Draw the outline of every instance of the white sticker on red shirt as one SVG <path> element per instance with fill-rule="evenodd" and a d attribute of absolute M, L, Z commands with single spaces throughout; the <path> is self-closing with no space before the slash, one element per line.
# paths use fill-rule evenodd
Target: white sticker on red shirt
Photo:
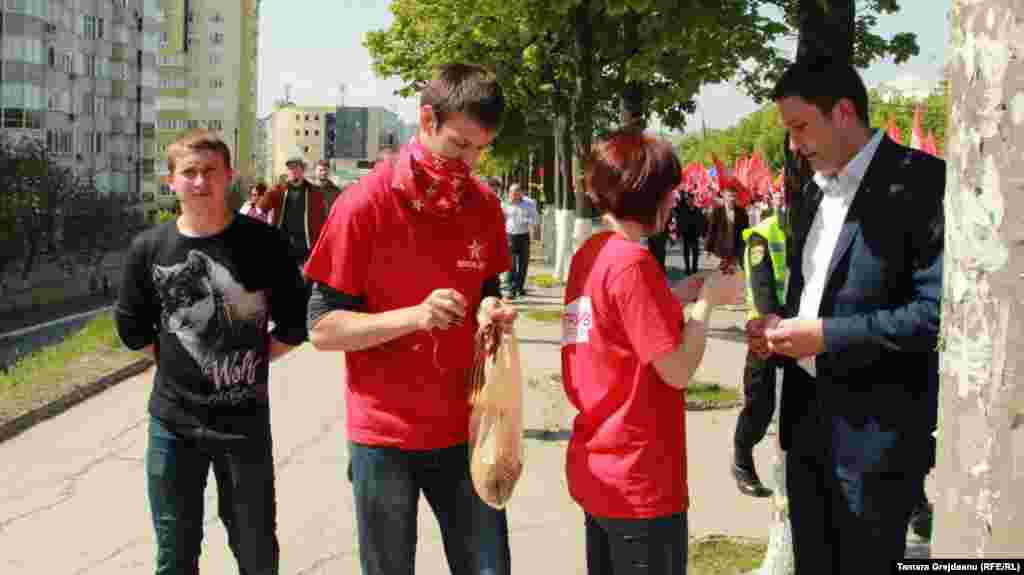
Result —
<path fill-rule="evenodd" d="M 591 299 L 585 295 L 568 304 L 562 318 L 562 346 L 589 342 L 589 333 L 593 326 L 593 316 Z"/>

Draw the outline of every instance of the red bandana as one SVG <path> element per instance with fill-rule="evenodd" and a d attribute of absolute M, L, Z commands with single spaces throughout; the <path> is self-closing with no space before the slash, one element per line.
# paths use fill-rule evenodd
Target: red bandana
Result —
<path fill-rule="evenodd" d="M 444 158 L 431 153 L 414 137 L 406 147 L 411 157 L 409 164 L 413 181 L 412 190 L 406 190 L 411 206 L 417 211 L 426 211 L 441 217 L 449 217 L 458 213 L 462 206 L 464 195 L 471 192 L 475 184 L 468 165 L 460 160 Z"/>

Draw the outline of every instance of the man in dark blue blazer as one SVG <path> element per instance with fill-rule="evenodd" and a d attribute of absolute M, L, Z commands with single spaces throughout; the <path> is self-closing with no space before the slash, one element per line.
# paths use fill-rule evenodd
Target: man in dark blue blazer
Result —
<path fill-rule="evenodd" d="M 945 163 L 939 159 L 899 145 L 868 125 L 868 97 L 862 80 L 851 66 L 824 61 L 791 65 L 772 93 L 790 137 L 790 148 L 808 160 L 816 175 L 791 201 L 790 217 L 793 222 L 789 255 L 791 273 L 784 319 L 770 317 L 764 332 L 751 334 L 750 345 L 758 352 L 785 356 L 779 439 L 786 454 L 786 474 L 797 574 L 888 573 L 893 561 L 904 556 L 908 520 L 933 462 L 938 380 L 937 344 L 943 261 Z"/>

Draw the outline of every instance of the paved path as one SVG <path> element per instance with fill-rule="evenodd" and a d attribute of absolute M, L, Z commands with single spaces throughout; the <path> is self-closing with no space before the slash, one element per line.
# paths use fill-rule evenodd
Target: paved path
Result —
<path fill-rule="evenodd" d="M 153 371 L 136 376 L 5 443 L 0 448 L 0 572 L 9 575 L 139 574 L 152 572 L 153 540 L 144 486 L 145 408 Z M 272 402 L 283 575 L 358 573 L 355 526 L 351 489 L 345 477 L 344 420 L 342 396 L 342 354 L 318 352 L 307 346 L 275 363 L 272 369 Z M 509 506 L 514 573 L 584 574 L 584 542 L 581 512 L 568 495 L 564 477 L 565 436 L 572 413 L 562 398 L 561 390 L 546 383 L 545 375 L 559 372 L 558 324 L 537 323 L 523 318 L 518 327 L 526 378 L 527 432 L 526 471 Z M 727 472 L 736 410 L 687 413 L 691 500 L 690 535 L 718 533 L 767 538 L 770 519 L 769 501 L 740 496 Z M 715 316 L 714 333 L 698 378 L 738 387 L 744 351 L 735 331 L 741 316 L 724 311 Z M 207 529 L 201 567 L 203 573 L 237 573 L 222 527 L 215 515 L 216 496 L 211 479 L 207 497 Z M 417 574 L 447 574 L 438 528 L 425 502 L 421 506 Z M 560 291 L 537 289 L 519 305 L 557 305 Z M 767 470 L 772 444 L 766 440 L 755 453 L 760 467 Z"/>

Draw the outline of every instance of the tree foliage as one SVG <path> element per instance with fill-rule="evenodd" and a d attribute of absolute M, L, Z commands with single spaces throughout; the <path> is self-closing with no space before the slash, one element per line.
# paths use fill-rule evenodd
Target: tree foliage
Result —
<path fill-rule="evenodd" d="M 774 104 L 767 104 L 742 119 L 733 127 L 721 130 L 710 130 L 706 136 L 695 132 L 676 141 L 677 152 L 682 163 L 697 162 L 710 163 L 710 158 L 714 155 L 730 166 L 739 156 L 748 156 L 755 151 L 776 170 L 782 169 L 785 132 Z M 892 97 L 884 101 L 877 91 L 869 91 L 869 107 L 872 126 L 885 129 L 891 117 L 901 132 L 903 144 L 909 145 L 915 107 L 920 106 L 922 110 L 922 127 L 925 135 L 930 131 L 934 134 L 940 153 L 944 148 L 946 121 L 946 93 L 942 86 L 924 100 L 915 100 L 904 97 Z"/>
<path fill-rule="evenodd" d="M 42 258 L 55 262 L 75 255 L 80 264 L 94 260 L 100 255 L 123 244 L 129 231 L 128 202 L 119 195 L 100 196 L 92 177 L 77 173 L 73 167 L 62 163 L 50 155 L 44 143 L 34 138 L 0 134 L 0 255 L 0 272 L 7 272 L 15 262 L 20 263 L 23 277 L 27 277 Z"/>

